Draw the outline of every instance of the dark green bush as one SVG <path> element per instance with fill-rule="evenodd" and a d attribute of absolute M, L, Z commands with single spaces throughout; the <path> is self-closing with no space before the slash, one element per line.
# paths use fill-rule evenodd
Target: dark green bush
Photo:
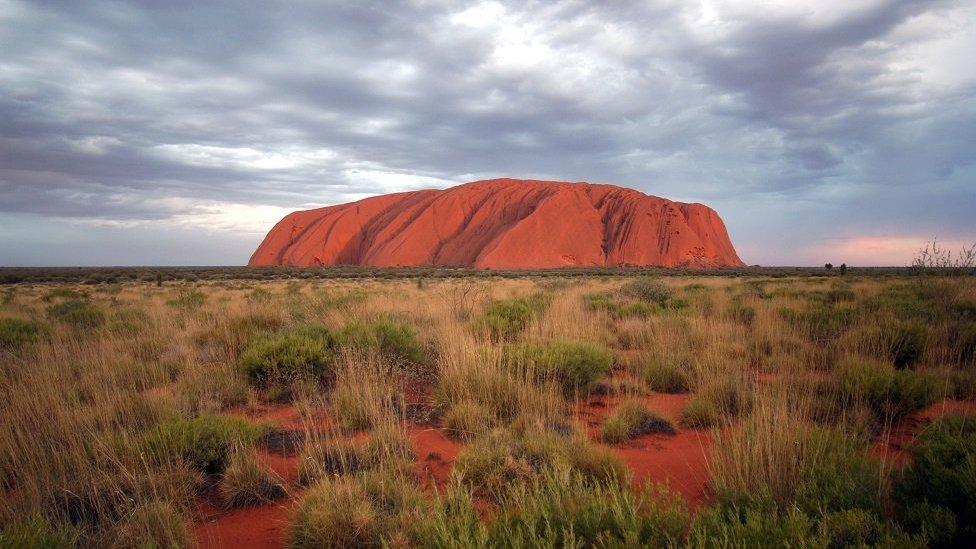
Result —
<path fill-rule="evenodd" d="M 949 521 L 944 510 L 939 512 L 940 508 L 949 511 L 953 516 L 957 528 L 947 545 L 958 547 L 971 547 L 976 545 L 976 418 L 969 417 L 947 416 L 933 423 L 920 434 L 912 449 L 915 458 L 895 485 L 895 496 L 909 527 L 913 527 L 923 534 L 932 535 L 933 527 L 922 517 L 935 517 L 943 530 Z"/>
<path fill-rule="evenodd" d="M 0 318 L 0 349 L 14 349 L 19 347 L 36 341 L 42 331 L 42 326 L 38 323 L 15 318 Z"/>
<path fill-rule="evenodd" d="M 925 408 L 935 402 L 939 395 L 939 383 L 934 375 L 910 370 L 896 370 L 888 366 L 867 361 L 854 362 L 843 364 L 838 373 L 839 395 L 843 404 L 848 407 L 861 403 L 867 404 L 879 419 L 886 421 L 897 420 L 912 412 Z"/>
<path fill-rule="evenodd" d="M 666 306 L 673 295 L 672 290 L 662 280 L 651 278 L 638 278 L 622 286 L 620 290 L 624 295 L 626 295 L 648 303 L 654 303 L 662 307 Z"/>
<path fill-rule="evenodd" d="M 61 287 L 55 288 L 47 292 L 42 297 L 42 301 L 49 302 L 59 299 L 70 300 L 84 300 L 88 298 L 87 293 L 78 291 L 70 288 Z"/>
<path fill-rule="evenodd" d="M 333 357 L 336 346 L 336 337 L 328 328 L 318 325 L 313 325 L 287 331 L 274 335 L 262 337 L 250 343 L 240 356 L 239 363 L 252 383 L 261 387 L 285 384 L 298 380 L 331 379 L 333 375 Z"/>
<path fill-rule="evenodd" d="M 721 422 L 733 419 L 751 410 L 753 399 L 750 385 L 744 379 L 727 376 L 721 376 L 713 379 L 706 380 L 681 412 L 679 422 L 683 427 L 692 428 L 704 428 L 713 426 Z"/>
<path fill-rule="evenodd" d="M 48 316 L 53 319 L 70 325 L 79 328 L 94 328 L 103 324 L 105 320 L 105 315 L 101 310 L 86 301 L 76 300 L 69 300 L 50 306 L 47 310 Z"/>
<path fill-rule="evenodd" d="M 532 344 L 510 345 L 504 348 L 504 360 L 511 368 L 523 364 L 539 381 L 552 380 L 556 381 L 567 395 L 588 394 L 597 381 L 609 373 L 614 360 L 613 352 L 598 344 L 580 341 L 557 341 L 544 344 Z"/>
<path fill-rule="evenodd" d="M 250 446 L 261 436 L 263 429 L 252 425 L 241 419 L 226 415 L 210 415 L 187 419 L 175 417 L 165 420 L 146 433 L 143 440 L 143 447 L 148 456 L 157 461 L 164 462 L 174 459 L 181 459 L 186 461 L 197 470 L 210 474 L 215 474 L 223 472 L 232 449 L 237 446 Z"/>
<path fill-rule="evenodd" d="M 821 304 L 799 314 L 798 318 L 803 324 L 814 341 L 824 341 L 836 339 L 842 335 L 853 323 L 856 317 L 854 310 L 849 308 L 840 308 L 827 304 Z"/>

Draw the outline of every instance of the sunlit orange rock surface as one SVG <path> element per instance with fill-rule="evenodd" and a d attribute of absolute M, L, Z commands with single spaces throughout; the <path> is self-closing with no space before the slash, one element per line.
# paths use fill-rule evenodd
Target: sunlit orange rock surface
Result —
<path fill-rule="evenodd" d="M 274 226 L 250 259 L 250 266 L 281 265 L 306 266 L 331 265 L 400 266 L 438 265 L 501 269 L 603 266 L 659 266 L 718 267 L 743 265 L 729 239 L 724 223 L 713 209 L 701 204 L 675 202 L 614 185 L 505 179 L 474 182 L 442 190 L 423 190 L 377 196 L 351 203 L 291 213 Z"/>

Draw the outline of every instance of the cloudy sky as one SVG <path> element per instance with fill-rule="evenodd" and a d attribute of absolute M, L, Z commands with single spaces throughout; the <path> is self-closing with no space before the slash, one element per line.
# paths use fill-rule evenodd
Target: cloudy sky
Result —
<path fill-rule="evenodd" d="M 905 264 L 924 241 L 936 237 L 953 246 L 976 238 L 976 0 L 825 0 L 597 2 L 371 2 L 360 0 L 329 2 L 31 2 L 0 0 L 0 265 L 243 264 L 272 224 L 290 210 L 337 203 L 386 192 L 435 187 L 499 176 L 616 183 L 676 200 L 705 202 L 720 212 L 744 261 L 766 265 Z"/>

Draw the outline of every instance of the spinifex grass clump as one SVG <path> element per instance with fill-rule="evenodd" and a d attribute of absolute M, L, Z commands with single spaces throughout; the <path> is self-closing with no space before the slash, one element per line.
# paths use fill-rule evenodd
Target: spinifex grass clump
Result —
<path fill-rule="evenodd" d="M 641 401 L 632 399 L 624 402 L 604 421 L 601 431 L 601 437 L 605 442 L 613 444 L 618 443 L 647 434 L 657 433 L 662 434 L 674 434 L 676 431 L 670 422 L 654 413 Z"/>
<path fill-rule="evenodd" d="M 182 459 L 199 471 L 210 474 L 222 473 L 227 466 L 232 449 L 237 446 L 250 446 L 260 437 L 262 429 L 233 416 L 222 415 L 196 417 L 192 419 L 173 418 L 163 421 L 146 433 L 143 444 L 146 454 L 152 459 L 162 462 Z"/>
<path fill-rule="evenodd" d="M 240 446 L 232 451 L 220 482 L 220 495 L 224 504 L 229 507 L 237 507 L 265 503 L 281 497 L 285 495 L 285 489 L 280 480 L 263 464 L 259 462 L 247 448 Z"/>
<path fill-rule="evenodd" d="M 924 430 L 912 448 L 914 460 L 899 478 L 895 488 L 895 493 L 903 520 L 910 530 L 936 541 L 941 545 L 956 547 L 970 547 L 976 544 L 976 418 L 950 416 L 937 421 Z"/>
<path fill-rule="evenodd" d="M 70 300 L 61 302 L 51 306 L 47 310 L 47 314 L 51 319 L 79 329 L 89 329 L 101 326 L 105 320 L 105 313 L 87 301 L 79 300 Z"/>
<path fill-rule="evenodd" d="M 14 318 L 0 318 L 0 350 L 11 350 L 36 341 L 43 331 L 43 327 L 39 324 L 35 322 Z"/>
<path fill-rule="evenodd" d="M 690 389 L 691 380 L 690 365 L 680 361 L 680 357 L 676 357 L 672 352 L 662 356 L 655 356 L 650 358 L 640 367 L 639 374 L 641 378 L 647 385 L 649 389 L 657 392 L 673 394 L 686 392 Z"/>
<path fill-rule="evenodd" d="M 848 407 L 861 403 L 866 404 L 874 413 L 879 421 L 886 422 L 896 421 L 908 414 L 930 405 L 936 401 L 940 393 L 940 382 L 936 376 L 928 373 L 909 370 L 897 370 L 881 362 L 862 359 L 853 359 L 842 364 L 837 373 L 838 393 L 842 405 Z"/>
<path fill-rule="evenodd" d="M 511 345 L 505 348 L 503 360 L 513 370 L 524 368 L 539 381 L 555 381 L 562 389 L 567 396 L 584 395 L 590 392 L 597 380 L 601 379 L 609 373 L 614 361 L 613 352 L 598 344 L 580 341 L 557 341 L 544 344 L 529 344 Z"/>
<path fill-rule="evenodd" d="M 514 430 L 498 428 L 470 442 L 457 457 L 454 468 L 461 481 L 480 495 L 496 501 L 520 484 L 536 478 L 548 464 L 562 465 L 584 478 L 596 481 L 610 479 L 621 482 L 628 478 L 627 471 L 615 456 L 608 451 L 594 446 L 580 433 L 563 434 L 535 429 Z"/>
<path fill-rule="evenodd" d="M 751 385 L 747 380 L 739 376 L 731 375 L 719 375 L 704 380 L 692 398 L 681 412 L 679 420 L 680 425 L 687 428 L 705 428 L 710 427 L 733 420 L 751 409 L 754 399 Z"/>
<path fill-rule="evenodd" d="M 309 488 L 298 505 L 289 527 L 289 544 L 295 548 L 352 547 L 377 547 L 389 545 L 404 546 L 409 540 L 409 534 L 424 518 L 428 504 L 420 488 L 408 477 L 387 471 L 377 470 L 355 476 L 325 477 Z"/>

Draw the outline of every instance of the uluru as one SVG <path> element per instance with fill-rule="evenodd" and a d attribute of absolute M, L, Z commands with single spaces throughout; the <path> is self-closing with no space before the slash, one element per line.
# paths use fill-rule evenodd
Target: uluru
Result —
<path fill-rule="evenodd" d="M 707 268 L 742 266 L 720 216 L 704 204 L 676 202 L 615 185 L 508 179 L 495 179 L 468 183 L 441 190 L 422 190 L 381 195 L 354 202 L 291 213 L 276 224 L 253 254 L 249 266 L 287 265 L 302 266 L 356 265 L 386 267 L 432 265 L 495 269 L 514 269 L 609 266 L 650 266 Z"/>

